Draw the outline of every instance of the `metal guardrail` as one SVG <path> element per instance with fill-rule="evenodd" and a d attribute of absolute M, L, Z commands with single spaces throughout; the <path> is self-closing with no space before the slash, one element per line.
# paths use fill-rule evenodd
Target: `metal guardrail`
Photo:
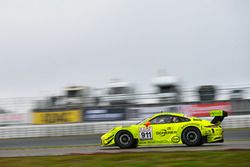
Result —
<path fill-rule="evenodd" d="M 126 126 L 135 123 L 135 121 L 119 121 L 117 122 L 103 122 L 83 123 L 66 124 L 48 125 L 36 125 L 16 126 L 12 126 L 0 127 L 0 139 L 13 138 L 19 138 L 36 137 L 40 137 L 61 136 L 65 136 L 80 135 L 101 134 L 106 132 L 116 126 Z"/>
<path fill-rule="evenodd" d="M 49 125 L 36 125 L 22 126 L 18 126 L 0 127 L 0 139 L 13 138 L 18 138 L 39 137 L 62 136 L 83 135 L 97 134 L 101 134 L 106 132 L 116 126 L 125 126 L 133 124 L 137 122 L 138 121 L 118 121 L 116 122 L 104 122 L 82 123 L 71 124 Z M 232 116 L 226 117 L 222 124 L 223 128 L 243 128 L 250 127 L 250 115 L 246 115 L 242 116 Z M 209 119 L 207 120 L 213 119 L 210 117 L 202 118 L 205 119 Z"/>

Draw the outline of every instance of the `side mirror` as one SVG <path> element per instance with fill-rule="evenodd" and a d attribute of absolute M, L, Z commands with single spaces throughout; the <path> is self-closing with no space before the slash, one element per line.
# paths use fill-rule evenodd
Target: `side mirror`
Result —
<path fill-rule="evenodd" d="M 147 127 L 151 125 L 151 123 L 149 121 L 145 123 L 146 128 Z"/>

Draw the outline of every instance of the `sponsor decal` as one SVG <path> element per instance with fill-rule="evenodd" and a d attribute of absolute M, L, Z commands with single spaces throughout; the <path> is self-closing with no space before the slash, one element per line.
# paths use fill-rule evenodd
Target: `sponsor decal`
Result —
<path fill-rule="evenodd" d="M 33 124 L 52 124 L 69 123 L 74 123 L 81 122 L 81 110 L 64 110 L 66 111 L 62 111 L 44 112 L 33 112 L 32 115 L 33 116 L 32 121 Z"/>
<path fill-rule="evenodd" d="M 84 113 L 84 121 L 114 121 L 125 120 L 126 116 L 126 109 L 124 108 L 115 108 L 113 109 L 87 109 Z"/>
<path fill-rule="evenodd" d="M 5 114 L 0 114 L 0 125 L 4 125 L 19 124 L 27 123 L 28 114 L 24 113 L 3 113 Z"/>
<path fill-rule="evenodd" d="M 159 143 L 157 141 L 151 140 L 144 141 L 146 140 L 142 141 L 139 143 L 144 144 L 150 144 Z"/>
<path fill-rule="evenodd" d="M 170 130 L 171 130 L 171 127 L 168 127 L 165 129 Z"/>
<path fill-rule="evenodd" d="M 203 121 L 200 119 L 194 118 L 193 121 Z"/>
<path fill-rule="evenodd" d="M 173 136 L 171 139 L 172 142 L 174 143 L 178 143 L 180 141 L 180 137 L 176 136 Z"/>
<path fill-rule="evenodd" d="M 232 110 L 231 103 L 229 102 L 216 102 L 212 103 L 203 103 L 195 104 L 185 105 L 181 105 L 181 112 L 185 113 L 185 115 L 190 116 L 205 117 L 210 116 L 210 111 L 215 110 L 223 110 L 230 113 Z"/>
<path fill-rule="evenodd" d="M 170 141 L 166 140 L 142 140 L 141 139 L 140 144 L 144 145 L 147 144 L 155 144 L 155 143 L 159 144 L 163 144 L 170 143 Z"/>
<path fill-rule="evenodd" d="M 174 134 L 178 132 L 176 131 L 169 130 L 163 129 L 159 130 L 161 131 L 156 132 L 156 135 L 162 136 L 162 137 L 167 135 L 168 134 Z"/>

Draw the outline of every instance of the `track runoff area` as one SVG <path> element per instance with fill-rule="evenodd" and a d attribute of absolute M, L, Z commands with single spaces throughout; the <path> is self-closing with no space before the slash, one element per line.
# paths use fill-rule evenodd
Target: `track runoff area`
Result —
<path fill-rule="evenodd" d="M 133 149 L 121 149 L 117 147 L 100 147 L 100 135 L 75 136 L 57 137 L 34 138 L 12 139 L 4 139 L 0 140 L 0 157 L 12 157 L 35 156 L 62 155 L 77 154 L 96 154 L 100 153 L 104 154 L 121 153 L 128 153 L 157 152 L 163 152 L 200 151 L 208 151 L 231 150 L 250 150 L 250 128 L 246 128 L 242 129 L 226 129 L 224 133 L 225 141 L 224 143 L 205 144 L 205 145 L 197 147 L 188 147 L 184 145 L 170 145 L 154 146 L 140 147 Z"/>

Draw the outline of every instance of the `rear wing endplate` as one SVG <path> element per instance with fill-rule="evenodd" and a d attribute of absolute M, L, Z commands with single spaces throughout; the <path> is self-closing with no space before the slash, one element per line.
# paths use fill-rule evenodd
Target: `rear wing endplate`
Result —
<path fill-rule="evenodd" d="M 228 115 L 227 112 L 226 112 L 222 110 L 212 110 L 214 111 L 210 111 L 210 116 L 213 117 L 214 117 L 212 121 L 210 122 L 213 124 L 220 125 L 224 118 L 225 117 L 229 116 Z"/>

